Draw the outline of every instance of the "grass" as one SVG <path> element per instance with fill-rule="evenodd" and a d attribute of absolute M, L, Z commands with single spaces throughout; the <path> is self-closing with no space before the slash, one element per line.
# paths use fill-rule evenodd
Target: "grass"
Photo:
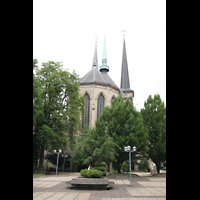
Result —
<path fill-rule="evenodd" d="M 43 173 L 39 173 L 35 172 L 34 174 L 33 172 L 33 177 L 34 179 L 37 178 L 41 177 L 45 174 Z"/>

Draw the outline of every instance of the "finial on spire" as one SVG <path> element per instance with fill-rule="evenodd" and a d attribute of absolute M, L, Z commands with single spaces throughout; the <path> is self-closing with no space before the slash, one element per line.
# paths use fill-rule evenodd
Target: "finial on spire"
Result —
<path fill-rule="evenodd" d="M 96 43 L 98 38 L 100 38 L 96 36 L 98 35 L 97 33 L 95 37 L 94 36 Z"/>
<path fill-rule="evenodd" d="M 106 69 L 107 73 L 109 71 L 109 67 L 107 66 L 107 62 L 106 47 L 106 37 L 104 34 L 104 44 L 103 49 L 102 60 L 102 64 L 99 69 L 100 69 L 101 73 L 103 69 L 104 72 Z M 105 32 L 104 33 L 105 35 Z"/>
<path fill-rule="evenodd" d="M 124 29 L 120 32 L 124 32 L 123 36 L 125 36 L 125 32 L 128 31 Z"/>

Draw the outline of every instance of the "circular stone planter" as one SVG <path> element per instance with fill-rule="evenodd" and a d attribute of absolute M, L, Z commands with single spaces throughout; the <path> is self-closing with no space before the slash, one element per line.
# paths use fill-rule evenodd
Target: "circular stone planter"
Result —
<path fill-rule="evenodd" d="M 81 178 L 83 177 L 79 178 L 79 177 L 77 178 L 73 178 L 71 182 L 70 181 L 71 185 L 71 189 L 74 188 L 83 188 L 87 189 L 85 188 L 92 189 L 109 189 L 109 183 L 107 178 Z"/>

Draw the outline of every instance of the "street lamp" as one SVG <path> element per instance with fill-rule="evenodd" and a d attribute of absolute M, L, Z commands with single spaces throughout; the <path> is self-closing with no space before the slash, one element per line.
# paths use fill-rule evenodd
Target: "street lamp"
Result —
<path fill-rule="evenodd" d="M 133 150 L 131 151 L 131 147 L 129 146 L 125 147 L 124 146 L 124 151 L 129 152 L 129 161 L 130 175 L 130 186 L 131 184 L 131 152 L 134 152 L 136 151 L 136 147 L 133 147 Z"/>
<path fill-rule="evenodd" d="M 63 156 L 62 154 L 62 157 L 64 157 L 63 166 L 63 171 L 64 173 L 64 168 L 65 158 L 69 157 L 68 156 L 68 155 Z"/>
<path fill-rule="evenodd" d="M 61 149 L 57 152 L 58 151 L 54 150 L 54 153 L 57 154 L 57 160 L 56 173 L 56 177 L 57 175 L 57 171 L 58 165 L 59 153 L 63 152 L 61 150 Z"/>

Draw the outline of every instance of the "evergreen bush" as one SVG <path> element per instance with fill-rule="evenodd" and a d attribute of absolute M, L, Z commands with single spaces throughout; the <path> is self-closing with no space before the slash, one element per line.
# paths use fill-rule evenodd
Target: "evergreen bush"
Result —
<path fill-rule="evenodd" d="M 82 176 L 83 176 L 87 178 L 99 178 L 103 176 L 103 173 L 100 171 L 95 169 L 91 170 L 85 169 L 83 171 L 82 169 L 80 173 L 81 175 Z"/>

